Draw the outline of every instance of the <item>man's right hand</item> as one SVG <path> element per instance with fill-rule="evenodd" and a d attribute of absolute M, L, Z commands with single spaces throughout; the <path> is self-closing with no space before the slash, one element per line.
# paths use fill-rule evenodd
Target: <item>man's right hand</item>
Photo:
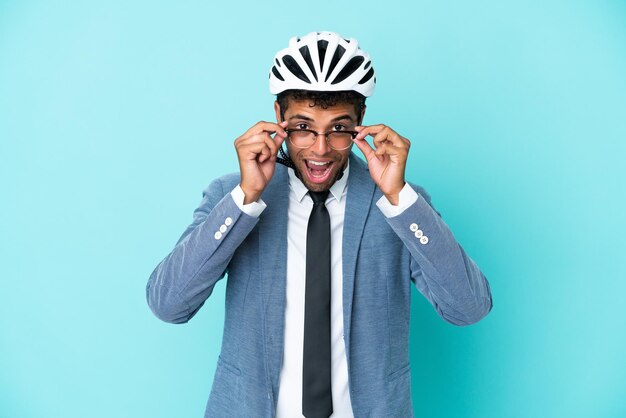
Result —
<path fill-rule="evenodd" d="M 279 124 L 260 121 L 253 126 L 241 136 L 233 142 L 237 151 L 241 175 L 240 186 L 245 194 L 244 205 L 258 200 L 262 193 L 274 174 L 277 154 L 280 147 L 284 141 L 287 135 L 284 129 L 287 125 L 286 121 Z M 270 135 L 275 133 L 274 138 Z"/>

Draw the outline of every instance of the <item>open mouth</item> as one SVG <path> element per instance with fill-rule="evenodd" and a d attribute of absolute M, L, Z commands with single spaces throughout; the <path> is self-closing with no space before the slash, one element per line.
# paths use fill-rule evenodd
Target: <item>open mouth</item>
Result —
<path fill-rule="evenodd" d="M 329 177 L 332 170 L 331 169 L 334 163 L 333 161 L 323 161 L 305 160 L 306 170 L 309 180 L 314 183 L 322 183 L 326 181 Z"/>

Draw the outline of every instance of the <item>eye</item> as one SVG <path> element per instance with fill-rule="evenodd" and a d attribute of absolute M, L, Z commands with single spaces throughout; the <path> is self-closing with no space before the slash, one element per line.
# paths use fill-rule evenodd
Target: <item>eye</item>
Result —
<path fill-rule="evenodd" d="M 308 125 L 305 123 L 297 123 L 296 125 L 296 129 L 303 130 L 308 129 Z"/>
<path fill-rule="evenodd" d="M 334 124 L 333 131 L 341 131 L 346 130 L 346 128 L 345 126 L 340 124 L 336 124 L 335 126 Z"/>

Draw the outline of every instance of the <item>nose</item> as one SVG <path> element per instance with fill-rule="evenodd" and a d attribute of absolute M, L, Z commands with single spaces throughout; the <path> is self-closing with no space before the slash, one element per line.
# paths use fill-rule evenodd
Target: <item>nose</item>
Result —
<path fill-rule="evenodd" d="M 316 139 L 315 143 L 309 148 L 317 155 L 324 155 L 332 151 L 328 143 L 326 135 L 322 133 L 318 133 Z"/>

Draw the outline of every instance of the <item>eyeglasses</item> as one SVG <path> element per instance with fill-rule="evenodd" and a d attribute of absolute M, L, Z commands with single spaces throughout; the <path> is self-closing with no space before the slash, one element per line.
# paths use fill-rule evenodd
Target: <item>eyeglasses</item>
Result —
<path fill-rule="evenodd" d="M 318 132 L 307 129 L 285 129 L 289 140 L 292 145 L 298 148 L 308 148 L 314 144 L 319 136 L 323 135 L 328 144 L 332 149 L 340 151 L 349 148 L 352 144 L 352 140 L 357 136 L 358 132 L 354 131 L 340 131 Z"/>

